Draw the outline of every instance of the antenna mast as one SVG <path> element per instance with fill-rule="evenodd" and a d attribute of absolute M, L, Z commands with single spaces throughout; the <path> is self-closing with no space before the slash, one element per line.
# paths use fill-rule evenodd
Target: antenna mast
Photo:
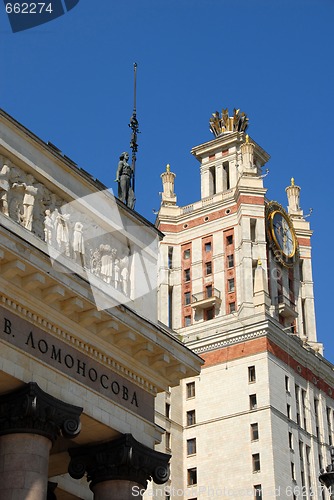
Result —
<path fill-rule="evenodd" d="M 135 192 L 135 176 L 136 156 L 137 150 L 138 152 L 137 136 L 139 132 L 139 126 L 136 114 L 136 91 L 137 69 L 137 63 L 134 63 L 134 102 L 133 113 L 130 120 L 129 126 L 132 131 L 130 143 L 130 147 L 132 151 L 132 185 L 133 197 Z"/>

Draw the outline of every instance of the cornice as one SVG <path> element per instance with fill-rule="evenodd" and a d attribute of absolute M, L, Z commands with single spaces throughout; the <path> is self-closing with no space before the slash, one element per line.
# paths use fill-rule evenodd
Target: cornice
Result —
<path fill-rule="evenodd" d="M 234 337 L 223 340 L 212 342 L 204 346 L 192 349 L 198 354 L 199 354 L 215 350 L 224 347 L 233 345 L 264 336 L 268 333 L 266 329 L 262 329 L 257 331 L 242 334 Z"/>

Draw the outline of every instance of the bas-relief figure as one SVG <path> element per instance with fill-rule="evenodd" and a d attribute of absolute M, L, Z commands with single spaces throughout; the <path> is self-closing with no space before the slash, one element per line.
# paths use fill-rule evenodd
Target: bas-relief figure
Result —
<path fill-rule="evenodd" d="M 72 259 L 84 269 L 90 272 L 127 296 L 130 296 L 130 250 L 125 244 L 108 234 L 95 236 L 94 230 L 99 226 L 87 216 L 76 211 L 71 211 L 70 205 L 53 193 L 44 185 L 36 180 L 32 174 L 25 172 L 5 159 L 0 162 L 0 212 L 18 223 L 56 249 L 68 258 Z M 127 163 L 128 155 L 123 158 L 125 169 L 119 172 L 120 180 L 125 176 L 128 168 L 132 169 Z M 128 180 L 123 178 L 122 189 L 128 189 Z M 69 213 L 63 213 L 62 208 L 65 204 L 68 208 Z M 131 200 L 131 187 L 128 196 L 128 204 Z"/>

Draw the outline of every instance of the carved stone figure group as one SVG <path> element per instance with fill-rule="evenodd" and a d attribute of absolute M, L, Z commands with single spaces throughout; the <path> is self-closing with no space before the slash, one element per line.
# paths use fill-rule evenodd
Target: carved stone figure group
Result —
<path fill-rule="evenodd" d="M 116 248 L 111 248 L 110 244 L 100 244 L 100 247 L 90 250 L 90 269 L 93 274 L 103 279 L 107 283 L 112 285 L 117 290 L 121 291 L 124 295 L 129 296 L 129 258 L 127 254 L 121 259 Z"/>
<path fill-rule="evenodd" d="M 1 158 L 0 169 L 0 212 L 16 221 L 28 230 L 35 233 L 38 236 L 42 238 L 44 229 L 43 224 L 43 218 L 45 211 L 48 207 L 54 209 L 62 204 L 62 200 L 52 193 L 42 184 L 36 181 L 33 175 L 25 172 L 6 159 Z"/>
<path fill-rule="evenodd" d="M 127 296 L 130 296 L 130 248 L 107 233 L 102 235 L 97 229 L 98 238 L 94 232 L 97 227 L 93 220 L 88 216 L 79 212 L 64 200 L 48 190 L 44 184 L 38 182 L 31 173 L 27 173 L 4 158 L 0 156 L 0 213 L 12 219 L 42 239 L 50 246 L 102 280 Z M 120 170 L 118 179 L 127 196 L 129 189 L 127 174 L 129 166 L 125 158 L 124 170 Z"/>

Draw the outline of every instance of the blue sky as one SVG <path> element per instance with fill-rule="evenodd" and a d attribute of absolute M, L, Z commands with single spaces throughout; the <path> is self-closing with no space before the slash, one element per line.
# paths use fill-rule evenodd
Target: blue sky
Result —
<path fill-rule="evenodd" d="M 140 129 L 136 184 L 137 210 L 153 222 L 153 209 L 159 208 L 160 174 L 169 162 L 176 175 L 176 190 L 179 204 L 185 205 L 200 198 L 199 165 L 189 152 L 192 147 L 212 138 L 207 124 L 211 113 L 217 109 L 237 107 L 246 112 L 250 118 L 249 134 L 272 156 L 267 166 L 271 171 L 265 180 L 269 198 L 286 205 L 285 189 L 292 176 L 302 188 L 301 203 L 306 214 L 311 206 L 315 210 L 310 218 L 313 231 L 313 258 L 318 337 L 325 345 L 325 356 L 334 363 L 334 330 L 329 314 L 332 309 L 332 293 L 334 276 L 332 258 L 333 232 L 331 220 L 334 182 L 333 148 L 334 84 L 333 54 L 334 46 L 334 0 L 121 0 L 80 0 L 79 4 L 67 14 L 40 27 L 13 34 L 4 10 L 0 10 L 0 106 L 44 140 L 50 140 L 67 155 L 110 187 L 116 187 L 114 180 L 119 154 L 128 148 L 130 131 L 127 125 L 132 112 L 133 61 L 138 63 L 138 116 Z"/>

